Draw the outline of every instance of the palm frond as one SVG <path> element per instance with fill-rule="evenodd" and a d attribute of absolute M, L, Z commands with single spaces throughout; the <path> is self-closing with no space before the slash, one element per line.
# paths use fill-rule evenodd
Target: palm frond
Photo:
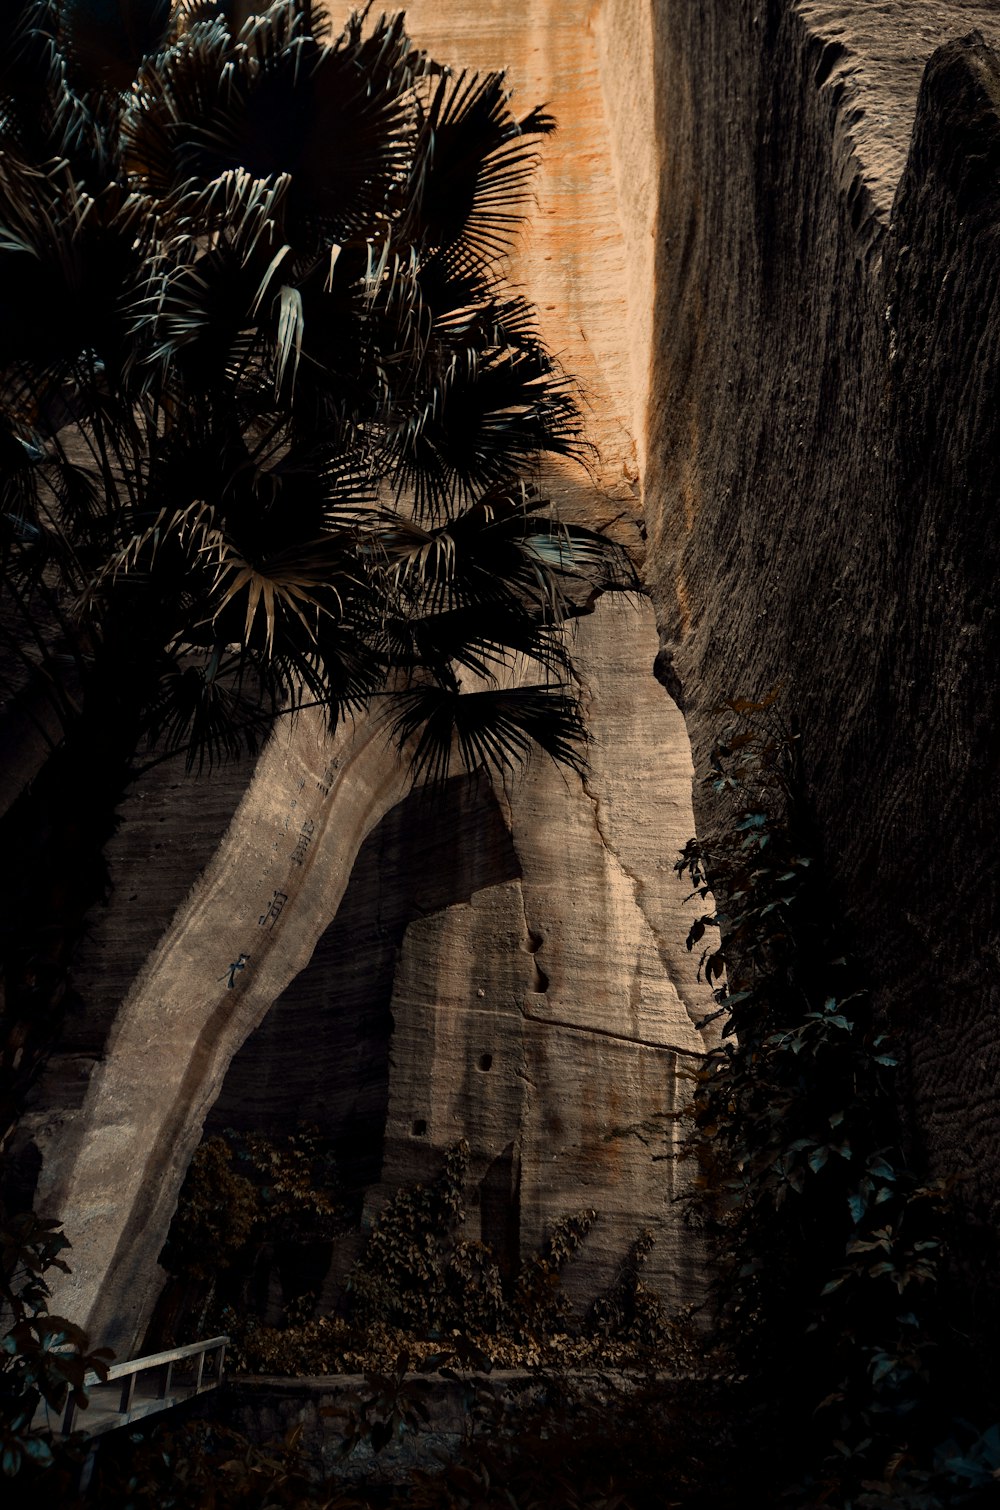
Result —
<path fill-rule="evenodd" d="M 277 395 L 285 388 L 285 380 L 291 359 L 291 371 L 288 389 L 289 402 L 292 398 L 301 357 L 304 319 L 301 293 L 298 289 L 286 284 L 280 287 L 277 298 L 278 314 L 276 346 L 277 364 L 275 386 Z"/>
<path fill-rule="evenodd" d="M 461 74 L 441 77 L 426 107 L 412 200 L 415 239 L 428 250 L 446 254 L 446 260 L 461 268 L 488 265 L 508 252 L 524 215 L 530 182 L 538 164 L 537 138 L 554 130 L 554 119 L 538 108 L 518 121 L 509 108 L 510 95 L 503 73 Z"/>
<path fill-rule="evenodd" d="M 36 367 L 50 365 L 80 376 L 96 361 L 116 375 L 124 371 L 131 330 L 129 307 L 146 280 L 146 260 L 157 233 L 138 202 L 113 186 L 95 198 L 74 179 L 65 163 L 43 173 L 8 159 L 0 163 L 0 369 L 29 361 Z"/>
<path fill-rule="evenodd" d="M 333 44 L 321 40 L 306 27 L 312 6 L 276 4 L 248 19 L 236 38 L 222 17 L 196 21 L 142 69 L 124 124 L 129 168 L 150 194 L 169 195 L 191 180 L 205 186 L 227 171 L 242 169 L 260 181 L 291 175 L 297 243 L 321 237 L 340 243 L 385 224 L 399 200 L 412 157 L 415 123 L 412 87 L 420 56 L 411 49 L 400 16 L 379 21 L 367 36 L 354 24 Z"/>
<path fill-rule="evenodd" d="M 401 18 L 356 16 L 333 38 L 321 6 L 294 0 L 254 8 L 242 0 L 64 0 L 14 0 L 0 27 L 24 67 L 22 81 L 0 60 L 0 572 L 10 596 L 14 655 L 38 661 L 45 647 L 16 640 L 35 612 L 51 619 L 85 671 L 138 683 L 127 717 L 167 748 L 221 760 L 254 740 L 280 710 L 319 702 L 332 723 L 404 681 L 413 683 L 397 717 L 398 735 L 416 746 L 418 770 L 440 775 L 451 757 L 507 771 L 535 744 L 580 769 L 582 726 L 569 694 L 570 656 L 560 625 L 588 592 L 633 581 L 601 537 L 554 523 L 523 481 L 545 452 L 574 457 L 583 445 L 572 388 L 538 338 L 531 306 L 506 286 L 503 259 L 526 206 L 539 138 L 553 127 L 544 110 L 516 119 L 501 74 L 451 76 L 411 45 Z M 543 686 L 500 690 L 511 665 L 528 661 Z M 463 675 L 491 688 L 459 695 Z"/>
<path fill-rule="evenodd" d="M 626 551 L 602 534 L 574 524 L 566 525 L 551 517 L 546 500 L 524 485 L 515 489 L 496 488 L 441 526 L 428 529 L 415 520 L 396 519 L 383 533 L 384 548 L 396 581 L 416 616 L 438 614 L 455 609 L 514 603 L 530 610 L 540 625 L 553 625 L 581 610 L 580 600 L 605 591 L 635 592 L 640 588 L 635 569 Z"/>
<path fill-rule="evenodd" d="M 231 133 L 228 125 L 243 103 L 243 90 L 233 62 L 234 40 L 223 16 L 216 14 L 193 22 L 159 55 L 146 61 L 139 71 L 122 120 L 124 163 L 137 187 L 154 196 L 169 195 L 193 179 L 203 186 L 227 170 L 244 165 L 228 151 Z"/>
<path fill-rule="evenodd" d="M 270 300 L 263 316 L 260 310 L 280 261 L 267 257 L 268 247 L 244 257 L 238 238 L 226 237 L 192 260 L 179 260 L 176 247 L 168 264 L 153 268 L 145 286 L 131 306 L 131 318 L 139 343 L 134 356 L 150 382 L 155 370 L 168 377 L 172 369 L 191 393 L 223 392 L 239 382 L 246 372 L 261 368 L 273 339 L 267 327 L 270 322 Z"/>
<path fill-rule="evenodd" d="M 487 683 L 498 684 L 518 657 L 535 663 L 548 682 L 564 682 L 570 673 L 571 664 L 565 635 L 513 598 L 408 619 L 395 630 L 393 663 L 429 672 L 441 685 L 452 685 L 463 670 Z"/>
<path fill-rule="evenodd" d="M 582 451 L 579 414 L 570 385 L 543 348 L 494 347 L 484 350 L 472 343 L 441 356 L 441 363 L 422 391 L 414 395 L 393 438 L 399 456 L 393 473 L 397 496 L 412 495 L 417 516 L 442 517 L 487 488 L 514 484 L 545 453 L 574 457 Z"/>
<path fill-rule="evenodd" d="M 80 106 L 67 83 L 65 61 L 56 44 L 59 21 L 56 0 L 8 0 L 0 9 L 0 140 L 5 151 L 13 151 L 25 162 L 41 167 L 66 154 L 67 132 L 73 119 L 79 116 Z"/>
<path fill-rule="evenodd" d="M 535 522 L 536 527 L 524 531 L 520 538 L 519 547 L 524 556 L 547 573 L 554 574 L 576 584 L 586 583 L 593 591 L 633 593 L 641 591 L 641 584 L 633 562 L 626 549 L 602 534 L 580 525 L 549 520 Z"/>
<path fill-rule="evenodd" d="M 269 688 L 232 657 L 225 658 L 218 647 L 198 658 L 191 653 L 165 661 L 154 695 L 144 710 L 143 731 L 148 744 L 162 755 L 184 754 L 187 769 L 209 769 L 246 754 L 255 755 L 263 744 L 281 700 L 272 696 Z"/>
<path fill-rule="evenodd" d="M 436 686 L 421 687 L 399 695 L 391 712 L 391 738 L 407 753 L 414 776 L 435 784 L 446 781 L 455 755 L 468 772 L 484 766 L 504 775 L 524 763 L 535 744 L 557 762 L 581 773 L 586 769 L 584 724 L 576 700 L 559 689 L 542 685 L 464 693 L 455 689 Z"/>
<path fill-rule="evenodd" d="M 74 81 L 86 89 L 100 89 L 106 86 L 122 91 L 130 87 L 144 58 L 158 51 L 168 37 L 171 23 L 171 0 L 61 0 L 62 46 L 70 64 Z"/>

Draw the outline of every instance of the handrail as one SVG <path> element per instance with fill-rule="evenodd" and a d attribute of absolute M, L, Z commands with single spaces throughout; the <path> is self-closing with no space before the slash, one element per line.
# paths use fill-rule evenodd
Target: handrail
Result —
<path fill-rule="evenodd" d="M 106 1382 L 134 1373 L 140 1372 L 218 1348 L 224 1348 L 230 1341 L 229 1335 L 221 1335 L 197 1343 L 191 1344 L 111 1365 L 108 1370 Z M 86 1385 L 104 1382 L 94 1371 L 88 1371 L 84 1381 Z"/>
<path fill-rule="evenodd" d="M 220 1335 L 197 1343 L 186 1345 L 112 1365 L 105 1380 L 94 1371 L 87 1371 L 83 1387 L 93 1390 L 118 1380 L 123 1380 L 117 1409 L 112 1408 L 110 1417 L 95 1423 L 88 1435 L 114 1429 L 140 1417 L 165 1409 L 183 1399 L 217 1387 L 222 1382 L 228 1336 Z M 174 1364 L 189 1358 L 198 1360 L 193 1384 L 183 1386 L 186 1392 L 175 1399 L 169 1398 Z M 157 1386 L 155 1399 L 135 1401 L 136 1385 L 140 1375 L 159 1368 L 165 1371 Z M 73 1431 L 78 1408 L 72 1396 L 67 1401 L 61 1429 L 65 1436 Z M 213 1379 L 209 1384 L 204 1382 L 205 1358 L 214 1351 L 218 1355 Z"/>

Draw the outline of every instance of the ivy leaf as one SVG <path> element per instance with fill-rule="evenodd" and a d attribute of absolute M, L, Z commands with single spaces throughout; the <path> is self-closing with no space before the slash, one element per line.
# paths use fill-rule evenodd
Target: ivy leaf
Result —
<path fill-rule="evenodd" d="M 20 1466 L 22 1454 L 19 1445 L 15 1443 L 10 1443 L 4 1447 L 0 1461 L 0 1468 L 5 1476 L 12 1477 L 17 1473 Z"/>
<path fill-rule="evenodd" d="M 761 829 L 767 824 L 768 820 L 767 814 L 763 813 L 749 813 L 739 822 L 735 826 L 735 832 L 742 832 Z"/>
<path fill-rule="evenodd" d="M 24 1442 L 24 1450 L 30 1458 L 44 1467 L 52 1466 L 53 1454 L 50 1445 L 43 1439 L 39 1437 L 33 1437 Z"/>

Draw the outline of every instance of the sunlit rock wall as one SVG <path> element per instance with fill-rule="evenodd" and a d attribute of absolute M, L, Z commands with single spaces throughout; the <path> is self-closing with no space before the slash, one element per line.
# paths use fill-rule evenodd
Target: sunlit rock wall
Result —
<path fill-rule="evenodd" d="M 691 912 L 671 863 L 692 828 L 690 751 L 681 716 L 651 674 L 658 638 L 649 604 L 603 600 L 575 631 L 592 747 L 586 781 L 533 760 L 523 780 L 496 792 L 456 786 L 437 834 L 380 733 L 362 724 L 330 745 L 316 719 L 279 733 L 252 773 L 217 791 L 215 834 L 185 832 L 187 786 L 173 794 L 159 777 L 131 795 L 112 865 L 119 885 L 108 911 L 96 917 L 81 972 L 90 1000 L 26 1124 L 25 1166 L 36 1175 L 38 1204 L 63 1216 L 75 1266 L 56 1303 L 124 1353 L 136 1345 L 162 1277 L 156 1263 L 184 1172 L 206 1124 L 284 1126 L 301 1111 L 334 1135 L 370 1216 L 398 1184 L 435 1172 L 445 1148 L 464 1134 L 473 1148 L 469 1219 L 512 1267 L 566 1213 L 591 1205 L 600 1215 L 570 1280 L 582 1296 L 607 1284 L 642 1226 L 658 1234 L 650 1271 L 670 1306 L 699 1293 L 701 1257 L 675 1203 L 675 1169 L 627 1131 L 677 1107 L 679 1070 L 704 1047 L 696 1024 L 709 1003 L 683 944 Z M 457 67 L 508 67 L 523 108 L 547 100 L 561 127 L 545 150 L 534 212 L 513 272 L 537 304 L 543 334 L 580 383 L 593 454 L 589 470 L 558 467 L 541 480 L 564 516 L 607 526 L 642 558 L 640 468 L 652 321 L 654 173 L 617 149 L 623 132 L 649 136 L 652 77 L 650 12 L 615 59 L 616 14 L 578 3 L 446 3 L 410 7 L 414 39 Z"/>

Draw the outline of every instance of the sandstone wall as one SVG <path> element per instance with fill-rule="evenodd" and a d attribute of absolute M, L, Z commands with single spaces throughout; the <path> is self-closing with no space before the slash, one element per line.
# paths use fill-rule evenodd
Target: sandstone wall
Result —
<path fill-rule="evenodd" d="M 995 1232 L 1000 1220 L 996 795 L 999 628 L 996 603 L 1000 218 L 999 71 L 1000 20 L 995 5 L 901 0 L 894 4 L 729 0 L 708 4 L 654 4 L 659 210 L 654 359 L 645 481 L 650 580 L 661 630 L 663 676 L 683 700 L 697 758 L 703 758 L 718 727 L 712 708 L 723 698 L 783 686 L 782 709 L 799 722 L 810 796 L 835 894 L 905 1052 L 909 1124 L 915 1153 L 934 1174 L 960 1175 L 973 1206 Z"/>
<path fill-rule="evenodd" d="M 696 1025 L 708 1002 L 683 945 L 690 911 L 670 864 L 692 827 L 690 750 L 681 717 L 651 675 L 657 640 L 649 606 L 603 602 L 577 629 L 582 688 L 592 739 L 592 769 L 585 783 L 534 760 L 523 781 L 492 796 L 466 788 L 438 820 L 415 814 L 401 767 L 368 725 L 329 742 L 308 718 L 271 743 L 205 857 L 175 826 L 183 810 L 158 786 L 154 822 L 127 823 L 115 858 L 119 887 L 109 911 L 96 918 L 84 976 L 92 999 L 80 1032 L 88 1053 L 57 1055 L 31 1125 L 39 1204 L 64 1216 L 75 1268 L 56 1303 L 122 1352 L 135 1346 L 161 1277 L 156 1263 L 184 1171 L 206 1123 L 281 1127 L 305 1111 L 334 1134 L 371 1213 L 399 1183 L 434 1171 L 447 1144 L 468 1135 L 484 1190 L 469 1219 L 514 1262 L 566 1212 L 593 1204 L 602 1217 L 575 1270 L 576 1287 L 590 1294 L 607 1282 L 641 1225 L 660 1233 L 652 1271 L 674 1304 L 697 1292 L 699 1258 L 672 1203 L 672 1171 L 638 1141 L 609 1135 L 676 1106 L 678 1066 L 704 1046 Z M 409 8 L 414 38 L 457 67 L 508 67 L 523 107 L 547 99 L 562 125 L 545 153 L 534 215 L 514 271 L 536 302 L 546 339 L 581 381 L 594 460 L 589 472 L 556 467 L 542 481 L 566 517 L 607 524 L 639 554 L 643 546 L 635 429 L 646 408 L 655 208 L 651 162 L 640 184 L 617 142 L 622 82 L 602 56 L 603 13 L 580 0 L 489 0 L 474 9 L 452 0 Z M 652 80 L 650 13 L 642 6 L 630 57 L 645 79 L 645 115 L 628 117 L 647 136 Z M 189 860 L 183 885 L 160 874 L 159 818 Z M 142 927 L 130 932 L 123 897 L 142 911 Z M 142 910 L 134 876 L 144 870 L 150 905 Z M 641 190 L 641 214 L 619 210 Z"/>
<path fill-rule="evenodd" d="M 809 792 L 838 905 L 904 1044 L 913 1148 L 934 1172 L 962 1173 L 988 1222 L 997 1225 L 996 860 L 991 807 L 997 771 L 996 462 L 998 69 L 970 26 L 1000 43 L 996 7 L 957 0 L 829 3 L 812 0 L 481 0 L 416 0 L 409 17 L 416 39 L 459 66 L 508 66 L 523 102 L 547 99 L 562 128 L 547 148 L 535 216 L 516 270 L 539 305 L 545 335 L 583 382 L 599 455 L 590 478 L 560 470 L 545 480 L 567 515 L 608 521 L 646 557 L 664 682 L 683 704 L 698 759 L 711 747 L 719 699 L 784 684 L 783 709 L 800 724 Z M 690 1292 L 692 1258 L 636 1145 L 607 1140 L 609 1130 L 671 1103 L 677 1059 L 699 1047 L 684 918 L 668 864 L 690 828 L 688 743 L 678 717 L 647 674 L 657 640 L 642 613 L 618 619 L 606 604 L 580 629 L 581 670 L 594 738 L 593 772 L 584 786 L 535 764 L 517 791 L 458 800 L 456 825 L 475 828 L 478 860 L 465 874 L 422 820 L 410 829 L 399 772 L 359 736 L 355 785 L 322 790 L 330 753 L 312 725 L 269 749 L 201 881 L 164 924 L 135 980 L 122 982 L 103 1056 L 45 1151 L 40 1188 L 66 1216 L 81 1277 L 59 1302 L 126 1348 L 157 1285 L 156 1256 L 184 1168 L 213 1105 L 226 1118 L 260 1094 L 279 1119 L 316 1090 L 287 1026 L 295 1018 L 328 1064 L 359 1044 L 367 1090 L 350 1105 L 354 1074 L 323 1081 L 326 1113 L 383 1140 L 378 1181 L 371 1151 L 358 1160 L 370 1210 L 465 1132 L 486 1185 L 478 1221 L 499 1244 L 526 1245 L 572 1206 L 601 1205 L 586 1282 L 606 1276 L 637 1217 L 662 1223 L 662 1278 L 676 1299 Z M 311 862 L 299 874 L 286 821 L 306 790 Z M 419 861 L 432 853 L 440 884 L 423 893 Z M 224 973 L 241 951 L 252 958 L 230 993 Z M 278 892 L 289 899 L 272 929 L 267 907 Z M 380 927 L 355 930 L 375 898 Z"/>

